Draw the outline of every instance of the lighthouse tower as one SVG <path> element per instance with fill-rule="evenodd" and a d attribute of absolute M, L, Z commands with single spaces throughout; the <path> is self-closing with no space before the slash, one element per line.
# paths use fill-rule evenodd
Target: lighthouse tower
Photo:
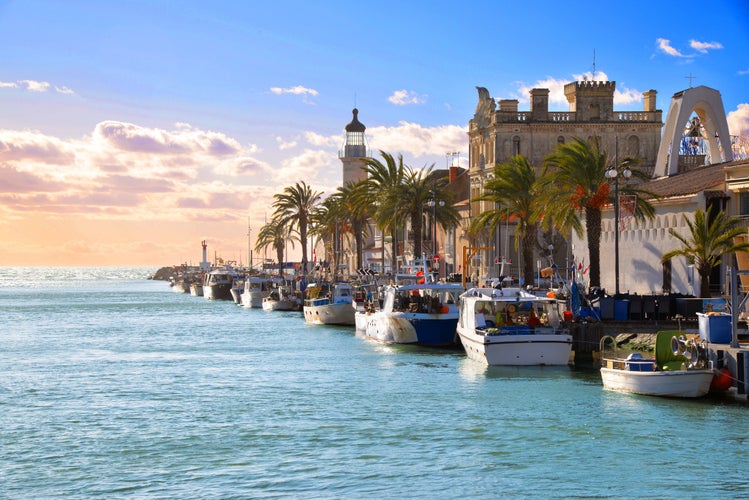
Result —
<path fill-rule="evenodd" d="M 352 121 L 345 126 L 346 136 L 345 142 L 342 149 L 339 153 L 339 157 L 342 163 L 343 173 L 343 185 L 350 183 L 354 183 L 362 180 L 366 180 L 367 176 L 366 172 L 363 168 L 365 159 L 369 157 L 365 134 L 366 127 L 358 119 L 358 109 L 354 108 Z"/>

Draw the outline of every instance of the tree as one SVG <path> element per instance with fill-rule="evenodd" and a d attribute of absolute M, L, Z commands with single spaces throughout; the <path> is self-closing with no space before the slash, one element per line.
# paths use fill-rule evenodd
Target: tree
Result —
<path fill-rule="evenodd" d="M 685 257 L 690 264 L 695 266 L 700 277 L 700 297 L 710 297 L 710 275 L 713 268 L 722 262 L 722 256 L 726 254 L 749 251 L 749 242 L 738 242 L 735 238 L 746 234 L 747 230 L 740 219 L 727 216 L 726 212 L 712 210 L 708 212 L 698 209 L 694 214 L 694 221 L 690 220 L 685 214 L 683 217 L 689 229 L 688 235 L 683 235 L 673 228 L 669 228 L 669 234 L 675 238 L 682 244 L 681 248 L 664 253 L 661 259 L 664 263 L 678 256 Z"/>
<path fill-rule="evenodd" d="M 544 224 L 551 224 L 565 236 L 569 236 L 572 229 L 580 237 L 585 233 L 587 240 L 590 267 L 589 274 L 589 286 L 600 287 L 600 248 L 602 207 L 615 202 L 605 172 L 610 168 L 615 168 L 619 171 L 628 167 L 634 179 L 642 181 L 648 179 L 647 173 L 634 168 L 639 163 L 638 159 L 627 157 L 614 166 L 605 152 L 601 151 L 597 138 L 588 141 L 575 137 L 571 142 L 557 145 L 557 149 L 544 159 L 544 172 L 539 183 L 539 192 L 544 206 L 542 220 Z M 654 208 L 649 200 L 655 198 L 654 194 L 637 187 L 637 181 L 619 186 L 620 194 L 636 195 L 636 203 L 634 217 L 638 220 L 654 217 Z M 580 218 L 582 214 L 585 220 L 585 229 Z"/>
<path fill-rule="evenodd" d="M 255 249 L 258 253 L 269 247 L 275 250 L 278 264 L 279 264 L 279 274 L 283 277 L 284 252 L 287 240 L 294 247 L 294 238 L 290 237 L 286 227 L 279 220 L 273 219 L 261 227 L 256 240 Z"/>
<path fill-rule="evenodd" d="M 366 158 L 364 168 L 369 176 L 365 182 L 365 188 L 368 192 L 370 201 L 374 203 L 374 212 L 373 216 L 376 226 L 383 231 L 390 231 L 392 238 L 392 270 L 397 270 L 397 256 L 398 252 L 397 231 L 403 218 L 400 202 L 405 196 L 403 186 L 407 172 L 407 168 L 403 163 L 403 157 L 399 154 L 397 160 L 390 154 L 380 150 L 384 163 L 374 158 Z"/>
<path fill-rule="evenodd" d="M 299 241 L 302 247 L 302 268 L 304 273 L 307 273 L 308 253 L 307 255 L 308 226 L 310 213 L 316 204 L 320 201 L 322 193 L 313 190 L 303 181 L 297 183 L 293 186 L 286 187 L 282 193 L 274 195 L 274 218 L 290 230 L 297 230 L 299 235 Z"/>
<path fill-rule="evenodd" d="M 473 201 L 484 201 L 493 202 L 496 208 L 482 212 L 473 218 L 469 231 L 474 234 L 486 228 L 493 231 L 508 220 L 514 220 L 518 226 L 515 235 L 515 246 L 521 251 L 523 266 L 523 278 L 526 283 L 534 283 L 534 253 L 538 227 L 537 220 L 541 211 L 536 170 L 524 156 L 518 155 L 513 157 L 507 162 L 497 165 L 494 170 L 494 177 L 485 183 L 483 192 Z"/>

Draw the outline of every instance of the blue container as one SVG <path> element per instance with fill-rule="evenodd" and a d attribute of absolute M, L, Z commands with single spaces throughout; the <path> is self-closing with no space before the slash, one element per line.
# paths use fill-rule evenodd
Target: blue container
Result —
<path fill-rule="evenodd" d="M 630 301 L 625 299 L 623 300 L 615 300 L 614 305 L 614 320 L 619 321 L 624 321 L 628 320 L 629 316 L 629 309 Z"/>
<path fill-rule="evenodd" d="M 699 335 L 701 339 L 711 343 L 722 344 L 730 344 L 732 339 L 731 324 L 731 314 L 709 314 L 697 313 L 699 330 Z"/>

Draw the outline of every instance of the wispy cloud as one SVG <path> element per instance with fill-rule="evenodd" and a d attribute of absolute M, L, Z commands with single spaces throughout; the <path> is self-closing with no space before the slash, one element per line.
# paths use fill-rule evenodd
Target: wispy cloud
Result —
<path fill-rule="evenodd" d="M 719 49 L 723 48 L 722 44 L 718 42 L 703 42 L 695 40 L 690 40 L 690 46 L 694 49 L 703 54 L 708 52 L 708 50 Z"/>
<path fill-rule="evenodd" d="M 292 87 L 285 88 L 279 87 L 271 87 L 270 90 L 273 94 L 280 95 L 286 94 L 301 95 L 307 95 L 316 96 L 318 95 L 318 91 L 314 89 L 304 87 L 299 85 Z"/>
<path fill-rule="evenodd" d="M 745 70 L 740 70 L 736 73 L 739 75 L 749 75 L 749 68 Z"/>
<path fill-rule="evenodd" d="M 693 58 L 701 54 L 706 54 L 711 50 L 723 49 L 723 44 L 714 41 L 710 42 L 705 42 L 693 39 L 689 40 L 689 47 L 698 53 L 685 53 L 671 45 L 671 41 L 664 38 L 657 38 L 656 41 L 657 46 L 660 51 L 670 56 L 675 57 L 689 59 Z"/>
<path fill-rule="evenodd" d="M 428 95 L 424 94 L 419 94 L 413 91 L 403 89 L 394 91 L 392 95 L 388 97 L 388 101 L 393 104 L 401 106 L 405 105 L 416 104 L 422 104 L 426 103 Z"/>
<path fill-rule="evenodd" d="M 656 42 L 659 49 L 664 53 L 671 56 L 678 57 L 687 57 L 675 48 L 670 45 L 670 40 L 663 38 L 657 38 Z"/>
<path fill-rule="evenodd" d="M 4 82 L 0 81 L 0 89 L 6 88 L 19 89 L 37 93 L 43 93 L 49 91 L 52 87 L 57 93 L 66 94 L 76 94 L 73 90 L 64 86 L 52 86 L 49 82 L 30 80 L 20 80 L 13 82 Z"/>

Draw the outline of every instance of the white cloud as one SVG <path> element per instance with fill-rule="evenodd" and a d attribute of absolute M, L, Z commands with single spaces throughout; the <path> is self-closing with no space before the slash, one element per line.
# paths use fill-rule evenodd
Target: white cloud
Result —
<path fill-rule="evenodd" d="M 49 82 L 45 82 L 32 80 L 19 80 L 16 82 L 0 82 L 0 89 L 5 88 L 21 88 L 30 92 L 43 93 L 48 91 L 52 86 Z M 76 93 L 71 89 L 64 86 L 53 86 L 54 90 L 58 93 L 71 95 Z"/>
<path fill-rule="evenodd" d="M 318 147 L 336 147 L 340 145 L 342 140 L 342 135 L 326 136 L 312 131 L 308 131 L 304 133 L 304 139 L 311 144 Z"/>
<path fill-rule="evenodd" d="M 392 95 L 388 97 L 388 101 L 398 106 L 413 104 L 425 104 L 428 96 L 424 94 L 419 94 L 413 91 L 403 89 L 394 91 Z"/>
<path fill-rule="evenodd" d="M 729 129 L 731 135 L 742 135 L 749 136 L 749 103 L 743 103 L 738 105 L 737 109 L 728 113 L 727 118 Z"/>
<path fill-rule="evenodd" d="M 327 175 L 334 170 L 340 171 L 341 165 L 337 155 L 329 151 L 321 150 L 306 149 L 299 154 L 290 158 L 285 159 L 281 163 L 282 168 L 276 172 L 277 179 L 281 182 L 288 182 L 292 179 L 302 179 L 309 183 L 311 181 L 316 180 Z"/>
<path fill-rule="evenodd" d="M 50 85 L 48 82 L 42 82 L 31 80 L 19 80 L 19 84 L 24 87 L 28 90 L 32 92 L 45 92 L 49 89 Z"/>
<path fill-rule="evenodd" d="M 275 138 L 279 148 L 279 150 L 285 150 L 294 148 L 297 144 L 297 142 L 293 140 L 288 141 L 283 138 L 279 136 Z"/>
<path fill-rule="evenodd" d="M 369 144 L 379 150 L 408 153 L 417 156 L 442 156 L 448 151 L 464 151 L 467 146 L 467 126 L 445 125 L 434 127 L 425 127 L 419 124 L 402 121 L 395 127 L 373 127 L 367 129 Z"/>
<path fill-rule="evenodd" d="M 747 70 L 740 70 L 736 73 L 739 75 L 749 75 L 749 69 L 745 69 Z"/>
<path fill-rule="evenodd" d="M 690 47 L 696 50 L 701 53 L 707 53 L 711 49 L 721 49 L 724 47 L 718 42 L 702 42 L 695 40 L 690 40 Z"/>
<path fill-rule="evenodd" d="M 301 95 L 307 95 L 316 96 L 318 95 L 318 91 L 314 89 L 304 87 L 299 85 L 292 87 L 287 88 L 275 87 L 271 87 L 270 90 L 273 94 L 280 95 L 286 94 Z"/>
<path fill-rule="evenodd" d="M 670 45 L 670 40 L 662 38 L 657 38 L 656 43 L 657 41 L 658 48 L 663 52 L 669 55 L 676 57 L 686 57 L 681 52 Z"/>

